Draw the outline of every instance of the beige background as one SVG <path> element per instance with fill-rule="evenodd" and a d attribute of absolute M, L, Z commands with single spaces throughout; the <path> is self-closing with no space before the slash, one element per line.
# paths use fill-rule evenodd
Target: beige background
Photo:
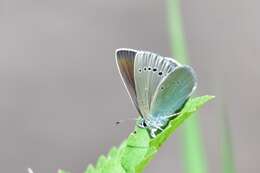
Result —
<path fill-rule="evenodd" d="M 54 173 L 59 168 L 63 168 L 75 173 L 82 173 L 87 164 L 95 162 L 99 155 L 108 151 L 111 146 L 119 144 L 133 128 L 133 122 L 126 123 L 114 128 L 115 121 L 137 115 L 122 85 L 115 65 L 114 52 L 116 48 L 123 47 L 150 50 L 166 56 L 170 56 L 169 40 L 165 16 L 166 10 L 164 1 L 152 0 L 148 1 L 132 0 L 98 0 L 94 1 L 84 0 L 36 0 L 0 0 L 0 171 L 5 173 L 26 172 L 26 167 L 32 167 L 36 173 Z M 190 57 L 199 78 L 198 95 L 209 94 L 217 95 L 217 99 L 203 108 L 200 115 L 201 126 L 205 143 L 210 173 L 220 173 L 220 135 L 219 110 L 221 99 L 227 106 L 234 145 L 237 173 L 256 172 L 260 171 L 259 158 L 259 128 L 260 71 L 259 66 L 260 47 L 259 1 L 230 0 L 206 1 L 201 0 L 193 1 L 183 0 L 182 6 L 186 35 Z M 180 152 L 180 130 L 167 142 L 145 172 L 149 173 L 166 172 L 183 172 Z"/>

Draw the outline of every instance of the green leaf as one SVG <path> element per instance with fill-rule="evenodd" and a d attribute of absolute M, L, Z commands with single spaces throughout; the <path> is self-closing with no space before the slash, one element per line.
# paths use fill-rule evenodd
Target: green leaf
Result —
<path fill-rule="evenodd" d="M 170 121 L 166 128 L 159 134 L 154 139 L 150 137 L 149 133 L 146 129 L 140 128 L 136 126 L 134 132 L 131 133 L 127 139 L 127 140 L 122 143 L 118 149 L 114 147 L 109 151 L 107 156 L 100 156 L 95 167 L 93 165 L 89 165 L 84 173 L 141 173 L 146 166 L 156 153 L 157 153 L 161 146 L 170 136 L 183 122 L 208 101 L 215 97 L 209 96 L 205 96 L 199 97 L 192 99 L 190 99 L 180 113 L 180 115 L 174 119 Z M 63 173 L 62 171 L 58 173 Z"/>
<path fill-rule="evenodd" d="M 136 168 L 141 168 L 137 170 L 140 170 L 141 172 L 146 165 L 147 165 L 154 155 L 159 149 L 160 147 L 176 129 L 189 117 L 208 101 L 214 98 L 214 96 L 209 96 L 205 95 L 207 96 L 198 97 L 193 99 L 190 99 L 182 110 L 179 116 L 172 120 L 169 124 L 164 130 L 163 132 L 156 136 L 158 137 L 155 138 L 150 140 L 150 149 L 146 156 L 147 156 L 145 160 Z"/>

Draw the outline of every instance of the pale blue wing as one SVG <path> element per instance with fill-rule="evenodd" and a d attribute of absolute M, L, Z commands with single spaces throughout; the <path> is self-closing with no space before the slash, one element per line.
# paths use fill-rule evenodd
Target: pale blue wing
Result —
<path fill-rule="evenodd" d="M 132 101 L 136 107 L 140 114 L 140 112 L 138 106 L 136 94 L 135 84 L 134 75 L 134 66 L 135 56 L 137 52 L 137 51 L 132 49 L 120 48 L 121 49 L 117 49 L 115 53 L 116 58 L 119 71 L 121 75 L 123 81 L 128 92 L 130 96 Z"/>
<path fill-rule="evenodd" d="M 169 58 L 166 58 L 151 52 L 143 51 L 138 51 L 135 57 L 134 68 L 134 76 L 137 101 L 142 116 L 147 116 L 150 111 L 151 103 L 153 96 L 160 82 L 172 72 L 179 64 L 175 61 Z"/>
<path fill-rule="evenodd" d="M 189 66 L 181 66 L 179 67 L 178 67 L 165 78 L 160 84 L 157 88 L 152 102 L 151 105 L 150 115 L 154 117 L 167 117 L 175 113 L 183 106 L 186 101 L 191 95 L 196 88 L 197 84 L 197 79 L 196 81 L 195 73 L 191 67 Z"/>

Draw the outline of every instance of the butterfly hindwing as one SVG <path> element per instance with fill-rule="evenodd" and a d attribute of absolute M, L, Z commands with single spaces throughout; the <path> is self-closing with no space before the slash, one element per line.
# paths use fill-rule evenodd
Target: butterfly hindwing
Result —
<path fill-rule="evenodd" d="M 165 78 L 157 87 L 151 106 L 150 114 L 155 117 L 159 117 L 157 116 L 163 117 L 163 116 L 167 117 L 179 110 L 190 96 L 195 89 L 197 84 L 195 73 L 191 67 L 187 66 L 181 66 L 179 67 L 178 67 Z"/>
<path fill-rule="evenodd" d="M 138 51 L 135 58 L 134 67 L 134 77 L 136 90 L 137 102 L 142 115 L 147 116 L 150 111 L 151 103 L 152 100 L 157 87 L 162 80 L 179 65 L 174 61 L 168 58 L 165 58 L 154 53 L 149 52 L 145 51 Z"/>

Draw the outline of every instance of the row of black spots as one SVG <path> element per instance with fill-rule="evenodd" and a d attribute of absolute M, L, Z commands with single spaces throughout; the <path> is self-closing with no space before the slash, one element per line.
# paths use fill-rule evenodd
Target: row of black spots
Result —
<path fill-rule="evenodd" d="M 143 70 L 146 71 L 151 71 L 156 72 L 157 70 L 157 68 L 153 68 L 153 69 L 150 67 L 146 68 L 148 67 L 144 67 Z M 158 75 L 162 76 L 163 74 L 164 73 L 160 71 L 159 73 L 158 71 Z M 138 71 L 141 72 L 142 72 L 142 70 L 140 67 Z"/>

